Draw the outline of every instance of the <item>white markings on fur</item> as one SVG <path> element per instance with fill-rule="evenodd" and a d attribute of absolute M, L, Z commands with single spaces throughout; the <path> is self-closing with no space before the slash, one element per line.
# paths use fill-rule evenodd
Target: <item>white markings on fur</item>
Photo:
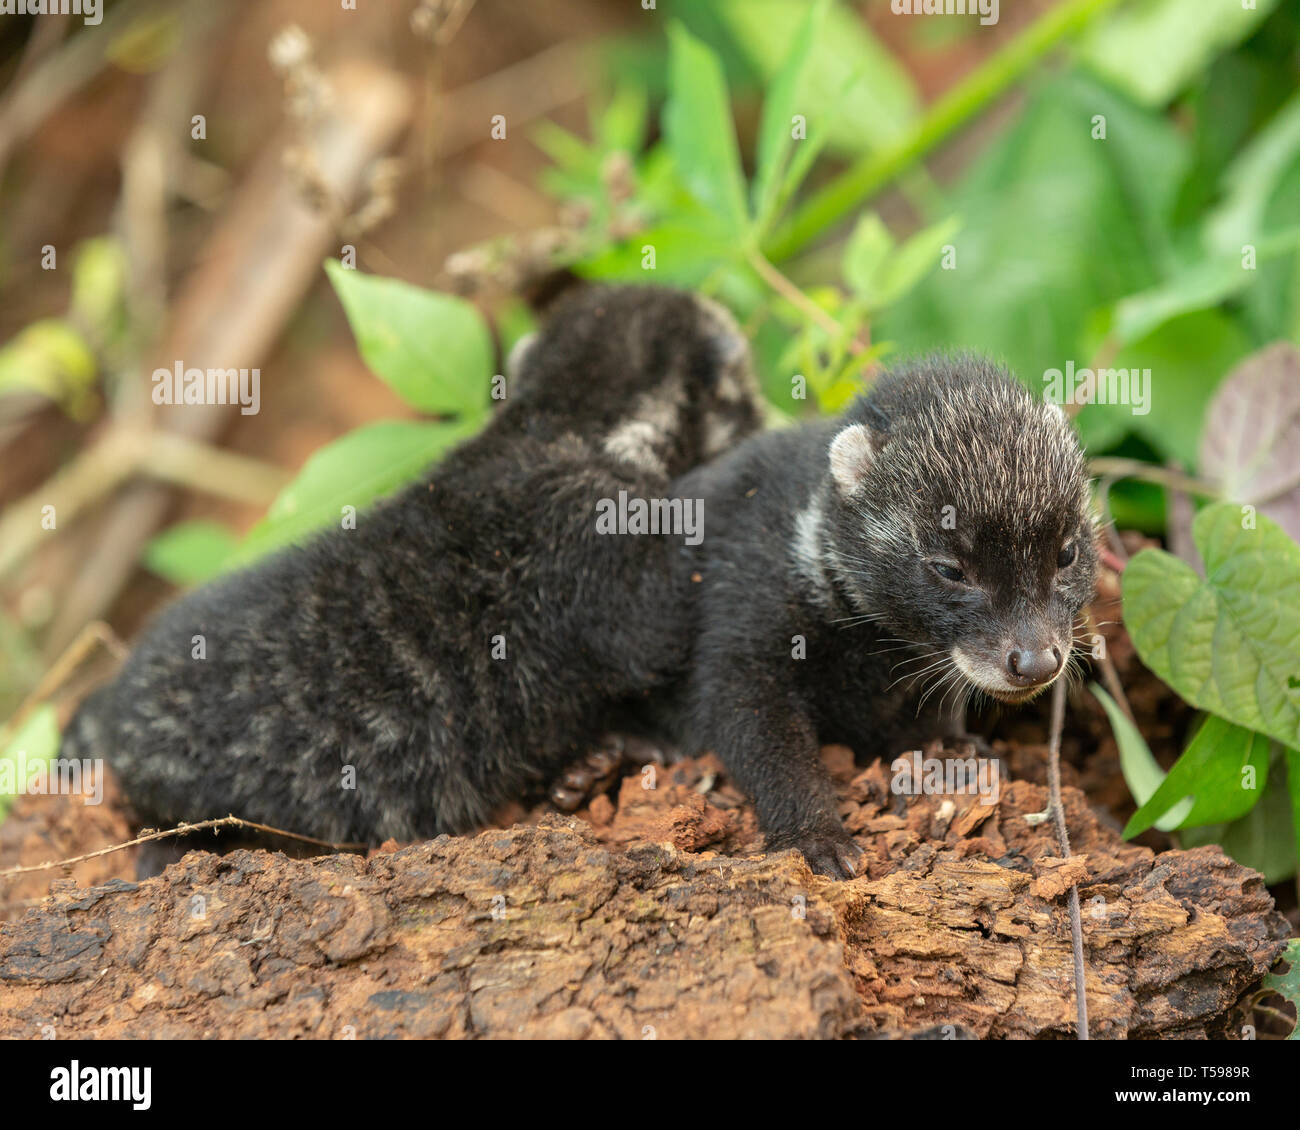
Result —
<path fill-rule="evenodd" d="M 977 688 L 1004 702 L 1024 703 L 1051 685 L 1065 668 L 1064 662 L 1054 677 L 1046 682 L 1029 688 L 1012 683 L 1003 673 L 1000 667 L 969 656 L 959 646 L 954 646 L 950 653 L 953 663 L 965 678 Z"/>
<path fill-rule="evenodd" d="M 666 466 L 658 451 L 658 444 L 663 440 L 663 432 L 647 421 L 631 420 L 622 424 L 606 438 L 603 445 L 606 453 L 616 459 L 631 463 L 646 471 L 657 474 L 665 474 Z"/>
<path fill-rule="evenodd" d="M 661 392 L 639 397 L 630 416 L 615 428 L 604 441 L 603 450 L 611 457 L 628 462 L 649 473 L 666 474 L 665 451 L 679 427 L 680 413 L 684 397 L 679 379 L 665 385 Z"/>
<path fill-rule="evenodd" d="M 826 554 L 823 547 L 822 528 L 824 516 L 821 497 L 816 497 L 796 515 L 794 539 L 791 548 L 794 568 L 797 575 L 808 582 L 816 598 L 823 602 L 828 601 L 831 595 L 830 582 L 826 574 Z"/>

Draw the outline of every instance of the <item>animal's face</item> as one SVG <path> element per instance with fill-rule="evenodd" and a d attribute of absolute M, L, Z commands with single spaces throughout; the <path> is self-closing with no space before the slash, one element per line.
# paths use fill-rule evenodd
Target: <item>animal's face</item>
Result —
<path fill-rule="evenodd" d="M 879 621 L 885 634 L 916 645 L 918 660 L 900 667 L 900 675 L 942 677 L 944 685 L 972 687 L 1004 702 L 1022 702 L 1043 690 L 1063 671 L 1073 643 L 1079 614 L 1093 594 L 1097 557 L 1084 462 L 1072 430 L 1060 409 L 1035 402 L 1018 386 L 996 384 L 991 389 L 961 388 L 930 398 L 893 428 L 838 435 L 832 446 L 832 465 L 855 489 L 840 491 L 833 543 L 843 562 L 843 580 L 860 607 L 884 613 Z"/>
<path fill-rule="evenodd" d="M 1024 702 L 1052 683 L 1063 670 L 1073 644 L 1079 614 L 1093 593 L 1097 559 L 1090 516 L 1058 500 L 1027 522 L 1021 499 L 1011 500 L 1001 512 L 971 515 L 966 527 L 920 532 L 910 566 L 909 584 L 925 597 L 916 603 L 912 631 L 934 649 L 945 649 L 954 669 L 972 686 L 1004 702 Z M 943 506 L 931 495 L 930 504 L 940 512 Z"/>

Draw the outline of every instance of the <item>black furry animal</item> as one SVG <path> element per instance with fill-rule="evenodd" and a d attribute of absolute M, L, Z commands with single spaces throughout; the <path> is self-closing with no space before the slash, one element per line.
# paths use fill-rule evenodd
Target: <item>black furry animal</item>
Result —
<path fill-rule="evenodd" d="M 981 693 L 1006 702 L 1023 702 L 1052 682 L 1064 667 L 1072 645 L 1074 621 L 1094 590 L 1096 555 L 1085 465 L 1076 437 L 1061 408 L 1036 401 L 1010 375 L 978 357 L 936 357 L 883 376 L 841 419 L 755 436 L 714 463 L 687 474 L 673 490 L 704 499 L 708 533 L 685 566 L 701 576 L 694 590 L 697 637 L 688 678 L 661 706 L 685 748 L 714 749 L 754 801 L 770 847 L 799 847 L 815 868 L 831 875 L 852 874 L 857 853 L 839 819 L 831 782 L 817 755 L 820 744 L 845 743 L 862 761 L 919 747 L 920 741 L 964 728 L 966 699 Z M 941 718 L 945 699 L 960 707 Z"/>
<path fill-rule="evenodd" d="M 406 840 L 471 829 L 502 803 L 543 785 L 598 737 L 605 704 L 646 692 L 682 670 L 689 642 L 683 601 L 673 586 L 675 544 L 667 537 L 601 534 L 595 516 L 600 499 L 664 497 L 672 478 L 755 430 L 760 414 L 745 340 L 722 308 L 681 293 L 650 288 L 589 290 L 562 304 L 539 336 L 512 354 L 515 381 L 506 402 L 483 432 L 451 453 L 427 477 L 361 514 L 355 530 L 334 530 L 189 594 L 166 610 L 140 641 L 117 678 L 82 705 L 65 736 L 65 757 L 102 756 L 115 769 L 138 816 L 149 822 L 193 821 L 229 814 L 330 841 Z"/>

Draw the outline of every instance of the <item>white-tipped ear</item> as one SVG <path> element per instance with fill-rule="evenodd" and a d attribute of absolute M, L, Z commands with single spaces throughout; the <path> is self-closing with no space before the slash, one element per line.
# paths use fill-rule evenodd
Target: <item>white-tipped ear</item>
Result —
<path fill-rule="evenodd" d="M 835 436 L 829 448 L 829 463 L 832 476 L 839 490 L 847 496 L 855 492 L 862 483 L 873 457 L 873 447 L 869 430 L 863 424 L 853 424 L 846 427 Z"/>
<path fill-rule="evenodd" d="M 506 374 L 511 388 L 517 387 L 521 369 L 530 350 L 536 342 L 539 333 L 535 331 L 522 336 L 514 343 L 507 357 L 506 364 Z"/>

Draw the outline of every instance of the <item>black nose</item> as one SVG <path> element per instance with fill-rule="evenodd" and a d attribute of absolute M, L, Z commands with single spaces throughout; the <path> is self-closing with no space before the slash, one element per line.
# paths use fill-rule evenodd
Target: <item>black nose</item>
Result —
<path fill-rule="evenodd" d="M 1024 686 L 1038 685 L 1047 682 L 1056 676 L 1061 668 L 1063 658 L 1058 647 L 1042 650 L 1013 650 L 1008 653 L 1006 662 L 1007 670 L 1012 680 Z"/>

